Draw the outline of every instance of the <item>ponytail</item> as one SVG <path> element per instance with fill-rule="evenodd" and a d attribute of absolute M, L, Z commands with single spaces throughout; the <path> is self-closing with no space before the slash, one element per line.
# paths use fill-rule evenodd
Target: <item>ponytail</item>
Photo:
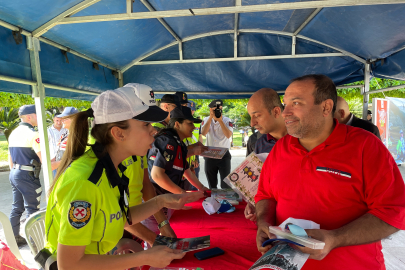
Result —
<path fill-rule="evenodd" d="M 65 153 L 64 153 L 56 174 L 55 178 L 49 190 L 49 194 L 51 193 L 57 181 L 60 176 L 72 162 L 82 156 L 86 150 L 89 133 L 89 129 L 88 118 L 93 116 L 93 111 L 91 108 L 86 111 L 80 112 L 69 117 L 73 119 L 69 129 L 69 135 L 68 139 Z"/>

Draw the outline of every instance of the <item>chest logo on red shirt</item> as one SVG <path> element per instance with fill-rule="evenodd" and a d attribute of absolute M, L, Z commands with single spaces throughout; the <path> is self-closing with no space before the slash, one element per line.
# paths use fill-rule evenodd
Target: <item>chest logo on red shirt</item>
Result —
<path fill-rule="evenodd" d="M 349 178 L 351 178 L 351 174 L 350 173 L 335 169 L 327 167 L 323 167 L 317 166 L 316 171 L 326 172 L 329 173 L 343 176 Z"/>
<path fill-rule="evenodd" d="M 71 206 L 68 213 L 68 220 L 71 226 L 77 229 L 79 229 L 83 227 L 88 224 L 91 219 L 91 205 L 89 202 L 83 201 L 74 201 L 70 203 Z"/>

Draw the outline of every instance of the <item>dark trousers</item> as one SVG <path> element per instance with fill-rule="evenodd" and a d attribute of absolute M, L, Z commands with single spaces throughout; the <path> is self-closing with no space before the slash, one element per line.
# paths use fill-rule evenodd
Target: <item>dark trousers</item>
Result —
<path fill-rule="evenodd" d="M 39 178 L 35 178 L 32 172 L 15 169 L 11 169 L 9 177 L 9 180 L 12 187 L 13 198 L 12 209 L 9 217 L 12 227 L 14 235 L 19 235 L 20 227 L 20 219 L 25 209 L 27 212 L 27 218 L 32 214 L 38 211 L 40 206 L 40 202 L 42 190 Z"/>
<path fill-rule="evenodd" d="M 195 167 L 195 173 L 197 178 L 199 178 L 200 167 L 200 162 L 199 157 L 197 154 L 196 159 L 199 164 L 199 165 L 196 169 Z"/>
<path fill-rule="evenodd" d="M 227 151 L 223 158 L 219 160 L 220 159 L 205 158 L 205 168 L 204 168 L 207 179 L 209 184 L 209 188 L 211 189 L 213 188 L 217 188 L 218 180 L 217 174 L 219 172 L 221 179 L 220 184 L 221 182 L 221 187 L 222 189 L 226 188 L 230 188 L 227 184 L 223 182 L 223 179 L 229 175 L 231 171 L 231 155 L 229 151 Z"/>

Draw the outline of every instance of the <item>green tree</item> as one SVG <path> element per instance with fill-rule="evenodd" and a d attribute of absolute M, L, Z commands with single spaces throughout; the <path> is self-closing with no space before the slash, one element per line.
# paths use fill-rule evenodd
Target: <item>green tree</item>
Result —
<path fill-rule="evenodd" d="M 346 89 L 337 89 L 338 95 L 342 97 L 347 101 L 349 105 L 350 111 L 354 113 L 358 117 L 362 118 L 363 104 L 363 96 L 360 88 L 350 88 Z M 389 87 L 394 86 L 405 84 L 403 81 L 400 81 L 388 79 L 372 78 L 370 82 L 370 91 Z M 385 92 L 370 94 L 370 104 L 373 98 L 379 98 L 392 97 L 405 98 L 405 87 L 400 89 Z M 360 85 L 364 84 L 364 81 L 359 81 L 348 85 Z"/>
<path fill-rule="evenodd" d="M 18 125 L 20 121 L 20 119 L 18 115 L 18 109 L 6 107 L 2 107 L 0 111 L 0 129 L 4 134 L 8 142 L 8 139 L 11 133 Z"/>
<path fill-rule="evenodd" d="M 60 110 L 67 106 L 75 107 L 80 110 L 89 108 L 91 105 L 91 101 L 86 101 L 71 99 L 57 98 L 49 97 L 45 97 L 44 102 L 46 108 L 57 108 Z M 33 98 L 29 95 L 23 94 L 17 94 L 4 92 L 0 92 L 0 99 L 2 102 L 2 106 L 6 107 L 17 108 L 21 107 L 22 105 L 33 104 L 35 103 Z"/>

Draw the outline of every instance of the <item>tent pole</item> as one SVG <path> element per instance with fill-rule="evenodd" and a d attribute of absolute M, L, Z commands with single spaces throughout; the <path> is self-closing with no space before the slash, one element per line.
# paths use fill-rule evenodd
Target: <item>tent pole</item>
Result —
<path fill-rule="evenodd" d="M 42 164 L 44 179 L 44 183 L 45 187 L 43 191 L 48 192 L 51 180 L 53 180 L 51 166 L 49 146 L 47 131 L 45 108 L 44 104 L 45 92 L 44 86 L 42 80 L 39 57 L 40 45 L 39 39 L 27 36 L 27 44 L 30 55 L 30 60 L 33 80 L 36 81 L 37 85 L 32 85 L 32 95 L 35 101 L 37 118 L 39 135 L 40 137 L 40 144 Z M 45 196 L 47 202 L 47 196 Z"/>
<path fill-rule="evenodd" d="M 124 83 L 123 82 L 123 73 L 119 71 L 118 72 L 118 77 L 119 87 L 123 87 Z"/>
<path fill-rule="evenodd" d="M 370 69 L 370 64 L 368 63 L 365 64 L 364 80 L 363 97 L 363 119 L 366 120 L 367 118 L 368 105 L 369 101 L 369 96 L 368 91 L 369 93 L 369 87 L 371 78 Z"/>
<path fill-rule="evenodd" d="M 234 58 L 237 58 L 238 56 L 238 35 L 239 17 L 239 13 L 235 13 L 234 18 Z M 235 0 L 235 6 L 241 6 L 241 0 Z"/>

